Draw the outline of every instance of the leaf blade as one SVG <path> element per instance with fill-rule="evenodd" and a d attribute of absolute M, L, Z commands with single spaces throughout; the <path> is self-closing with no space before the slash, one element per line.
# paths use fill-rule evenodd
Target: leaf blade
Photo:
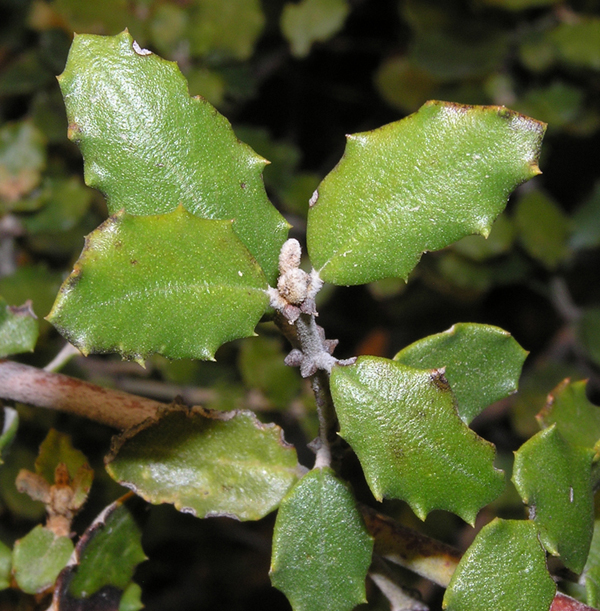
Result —
<path fill-rule="evenodd" d="M 319 186 L 309 213 L 307 235 L 311 259 L 325 281 L 340 285 L 360 284 L 388 277 L 406 278 L 425 251 L 440 249 L 467 235 L 477 233 L 487 235 L 494 219 L 503 210 L 510 192 L 518 185 L 540 173 L 537 162 L 545 125 L 502 107 L 470 107 L 436 101 L 427 103 L 415 114 L 373 131 L 349 136 L 343 158 Z"/>

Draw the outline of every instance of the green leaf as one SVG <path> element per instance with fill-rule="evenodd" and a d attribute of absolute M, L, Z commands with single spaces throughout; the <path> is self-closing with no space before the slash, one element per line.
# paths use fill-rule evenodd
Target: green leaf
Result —
<path fill-rule="evenodd" d="M 600 308 L 584 308 L 577 322 L 577 332 L 578 338 L 589 357 L 595 365 L 600 365 Z"/>
<path fill-rule="evenodd" d="M 594 530 L 587 561 L 580 578 L 579 583 L 584 584 L 587 596 L 587 604 L 596 608 L 600 605 L 600 520 L 596 519 L 594 523 Z"/>
<path fill-rule="evenodd" d="M 77 546 L 77 556 L 79 560 L 74 576 L 69 582 L 68 593 L 74 598 L 88 598 L 108 585 L 125 592 L 130 583 L 137 565 L 147 559 L 142 548 L 141 541 L 142 532 L 125 505 L 117 501 L 106 508 L 86 531 Z"/>
<path fill-rule="evenodd" d="M 9 407 L 3 407 L 0 405 L 2 412 L 0 438 L 0 465 L 3 465 L 2 455 L 4 452 L 10 445 L 14 439 L 19 425 L 19 417 L 16 409 Z"/>
<path fill-rule="evenodd" d="M 65 232 L 73 229 L 83 216 L 89 207 L 94 191 L 84 186 L 78 177 L 49 179 L 46 184 L 47 197 L 41 210 L 35 215 L 25 217 L 21 220 L 28 233 L 33 234 L 43 232 Z"/>
<path fill-rule="evenodd" d="M 131 582 L 127 587 L 122 596 L 119 606 L 118 611 L 138 611 L 144 608 L 144 605 L 141 600 L 142 591 L 141 588 L 138 584 Z"/>
<path fill-rule="evenodd" d="M 107 198 L 111 215 L 122 209 L 137 215 L 151 215 L 172 211 L 180 204 L 197 216 L 219 220 L 233 219 L 234 230 L 263 268 L 270 282 L 274 282 L 280 246 L 286 238 L 288 225 L 267 199 L 261 176 L 266 161 L 237 140 L 228 122 L 205 99 L 189 97 L 186 81 L 174 64 L 133 46 L 133 40 L 126 31 L 114 37 L 76 36 L 64 72 L 59 78 L 67 109 L 70 138 L 79 143 L 84 157 L 86 183 L 101 190 Z M 97 98 L 103 100 L 102 106 L 96 103 Z"/>
<path fill-rule="evenodd" d="M 479 509 L 497 497 L 505 487 L 503 473 L 493 468 L 495 451 L 492 445 L 479 437 L 459 418 L 450 388 L 440 370 L 419 370 L 395 361 L 376 357 L 360 357 L 354 365 L 333 367 L 331 378 L 331 390 L 341 427 L 340 434 L 352 446 L 360 461 L 373 494 L 380 501 L 384 496 L 406 500 L 422 520 L 432 509 L 444 509 L 455 513 L 472 525 Z"/>
<path fill-rule="evenodd" d="M 481 530 L 461 560 L 444 595 L 443 607 L 449 611 L 512 611 L 519 609 L 530 611 L 548 611 L 555 595 L 556 587 L 546 568 L 545 552 L 540 545 L 536 526 L 529 521 L 503 520 L 496 518 Z"/>
<path fill-rule="evenodd" d="M 108 34 L 120 32 L 124 23 L 131 23 L 133 16 L 129 9 L 127 0 L 103 0 L 103 2 L 81 2 L 77 0 L 55 0 L 52 5 L 53 9 L 66 21 L 70 30 L 77 32 L 92 32 L 96 34 Z"/>
<path fill-rule="evenodd" d="M 262 425 L 251 412 L 218 412 L 200 409 L 169 408 L 157 422 L 149 421 L 125 433 L 115 440 L 111 453 L 106 460 L 108 473 L 120 483 L 130 488 L 151 503 L 173 503 L 177 509 L 202 517 L 221 515 L 236 517 L 242 520 L 256 520 L 274 510 L 297 479 L 297 459 L 295 450 L 284 442 L 281 429 L 274 425 Z"/>
<path fill-rule="evenodd" d="M 225 3 L 221 0 L 195 0 L 190 16 L 188 34 L 193 54 L 205 55 L 215 51 L 220 51 L 225 54 L 240 60 L 248 60 L 252 54 L 255 44 L 265 25 L 265 19 L 261 6 L 260 0 L 229 0 Z"/>
<path fill-rule="evenodd" d="M 530 8 L 555 4 L 562 0 L 483 0 L 485 4 L 508 10 L 515 11 L 530 9 Z"/>
<path fill-rule="evenodd" d="M 409 366 L 425 369 L 445 369 L 444 374 L 456 398 L 459 415 L 467 424 L 487 406 L 516 392 L 523 363 L 528 353 L 519 345 L 509 333 L 493 326 L 470 323 L 459 323 L 444 332 L 417 341 L 396 354 L 394 360 Z"/>
<path fill-rule="evenodd" d="M 292 400 L 301 391 L 301 379 L 296 369 L 287 366 L 284 362 L 285 356 L 281 342 L 277 338 L 257 337 L 242 343 L 239 355 L 239 369 L 245 385 L 249 388 L 259 389 L 274 406 L 280 408 L 287 408 Z"/>
<path fill-rule="evenodd" d="M 526 193 L 519 199 L 515 213 L 515 223 L 519 232 L 519 237 L 526 251 L 533 257 L 550 269 L 556 268 L 558 264 L 569 256 L 568 240 L 570 232 L 569 220 L 556 203 L 538 189 Z"/>
<path fill-rule="evenodd" d="M 406 278 L 425 251 L 440 249 L 469 234 L 488 235 L 493 221 L 503 209 L 511 191 L 518 185 L 539 173 L 537 160 L 545 125 L 501 107 L 470 107 L 442 102 L 428 102 L 416 114 L 373 131 L 349 136 L 344 157 L 321 184 L 314 196 L 308 219 L 308 245 L 311 259 L 324 280 L 336 284 L 359 284 L 392 276 Z"/>
<path fill-rule="evenodd" d="M 350 10 L 347 0 L 302 0 L 298 3 L 285 3 L 281 18 L 281 28 L 284 35 L 290 44 L 292 54 L 297 57 L 304 57 L 309 54 L 311 46 L 316 42 L 326 41 L 341 29 Z"/>
<path fill-rule="evenodd" d="M 559 56 L 564 63 L 577 67 L 581 67 L 600 71 L 600 47 L 597 43 L 600 39 L 600 17 L 582 17 L 573 22 L 567 21 L 563 22 L 550 33 L 550 37 L 556 48 Z"/>
<path fill-rule="evenodd" d="M 233 231 L 231 222 L 200 219 L 180 207 L 169 214 L 151 216 L 134 216 L 124 212 L 117 213 L 87 237 L 85 248 L 72 273 L 64 283 L 48 319 L 65 337 L 85 354 L 92 352 L 119 352 L 123 357 L 141 361 L 156 352 L 171 358 L 189 358 L 212 359 L 217 348 L 227 341 L 252 335 L 254 327 L 268 306 L 267 283 L 261 269 Z"/>
<path fill-rule="evenodd" d="M 551 130 L 555 130 L 565 127 L 575 125 L 580 121 L 584 99 L 584 91 L 580 88 L 569 85 L 561 81 L 556 81 L 545 87 L 529 89 L 523 97 L 517 104 L 519 111 L 538 117 L 549 125 Z"/>
<path fill-rule="evenodd" d="M 10 587 L 11 580 L 12 558 L 12 552 L 10 548 L 0 541 L 0 590 L 2 590 Z"/>
<path fill-rule="evenodd" d="M 337 479 L 330 468 L 313 470 L 304 476 L 283 500 L 278 512 L 275 527 L 271 568 L 271 583 L 286 594 L 294 611 L 349 611 L 362 602 L 366 602 L 365 591 L 365 579 L 371 560 L 373 542 L 367 531 L 352 494 L 347 485 Z"/>
<path fill-rule="evenodd" d="M 45 590 L 53 585 L 60 572 L 67 563 L 74 549 L 73 543 L 69 537 L 58 537 L 52 532 L 43 527 L 38 525 L 24 537 L 15 543 L 12 560 L 14 577 L 21 590 L 29 594 L 35 594 Z"/>
<path fill-rule="evenodd" d="M 468 236 L 460 240 L 453 245 L 452 249 L 460 254 L 478 262 L 483 262 L 503 254 L 509 252 L 514 241 L 515 233 L 515 229 L 514 224 L 510 221 L 506 215 L 501 215 L 494 224 L 487 239 L 480 235 Z"/>
<path fill-rule="evenodd" d="M 5 124 L 0 130 L 0 214 L 6 208 L 10 209 L 11 205 L 35 188 L 41 179 L 41 172 L 45 166 L 46 160 L 45 140 L 41 134 L 30 121 L 17 122 Z"/>
<path fill-rule="evenodd" d="M 540 530 L 540 540 L 550 553 L 560 556 L 566 566 L 576 573 L 580 573 L 585 565 L 592 536 L 594 517 L 591 469 L 594 453 L 592 449 L 573 446 L 561 435 L 555 424 L 526 441 L 516 453 L 512 480 L 523 500 L 530 507 L 530 515 Z"/>
<path fill-rule="evenodd" d="M 573 229 L 570 241 L 570 247 L 574 249 L 596 248 L 600 245 L 600 182 L 597 182 L 593 191 L 588 199 L 578 207 L 572 219 Z"/>
<path fill-rule="evenodd" d="M 39 329 L 35 314 L 32 309 L 32 304 L 30 300 L 26 301 L 22 306 L 10 306 L 0 295 L 0 358 L 4 358 L 9 355 L 33 351 L 37 341 L 39 333 Z"/>
<path fill-rule="evenodd" d="M 86 456 L 80 451 L 73 447 L 71 436 L 57 431 L 51 428 L 40 446 L 38 458 L 35 463 L 36 473 L 44 477 L 50 484 L 54 484 L 55 480 L 55 472 L 56 466 L 60 463 L 64 463 L 67 467 L 70 477 L 74 478 L 81 467 L 87 466 L 88 462 Z"/>
<path fill-rule="evenodd" d="M 580 446 L 593 449 L 600 438 L 600 408 L 589 401 L 586 395 L 587 380 L 572 382 L 567 378 L 557 386 L 548 396 L 546 404 L 536 417 L 541 427 L 546 428 L 555 424 L 563 437 L 574 446 Z"/>

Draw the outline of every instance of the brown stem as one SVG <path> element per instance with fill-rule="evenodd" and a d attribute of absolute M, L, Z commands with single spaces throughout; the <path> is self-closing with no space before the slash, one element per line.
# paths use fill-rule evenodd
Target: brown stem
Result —
<path fill-rule="evenodd" d="M 11 361 L 0 359 L 0 399 L 16 401 L 50 409 L 58 410 L 87 418 L 118 429 L 126 429 L 147 419 L 156 417 L 157 411 L 165 404 L 121 391 L 109 389 L 61 374 L 49 372 L 33 367 Z"/>

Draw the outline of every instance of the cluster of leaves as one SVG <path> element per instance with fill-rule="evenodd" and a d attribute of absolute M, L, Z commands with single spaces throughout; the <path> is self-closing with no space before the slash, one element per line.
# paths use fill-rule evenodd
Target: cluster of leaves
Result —
<path fill-rule="evenodd" d="M 292 57 L 306 57 L 315 42 L 333 36 L 353 14 L 347 2 L 309 0 L 266 10 L 256 2 L 240 1 L 228 12 L 222 2 L 118 2 L 91 4 L 58 0 L 28 6 L 28 24 L 11 36 L 37 29 L 37 47 L 14 54 L 0 82 L 3 116 L 20 118 L 1 128 L 0 173 L 2 252 L 1 357 L 33 349 L 39 332 L 38 364 L 60 345 L 47 324 L 35 321 L 28 298 L 39 317 L 48 314 L 61 277 L 47 267 L 65 269 L 90 231 L 83 253 L 61 291 L 49 319 L 82 353 L 113 352 L 143 363 L 170 382 L 211 386 L 202 402 L 214 408 L 249 407 L 299 414 L 300 438 L 315 436 L 314 402 L 296 374 L 283 366 L 282 344 L 272 336 L 272 323 L 261 325 L 261 336 L 239 345 L 240 379 L 223 365 L 208 370 L 191 361 L 170 363 L 159 358 L 212 359 L 223 342 L 250 335 L 268 308 L 267 288 L 277 280 L 277 256 L 290 226 L 267 200 L 261 177 L 290 222 L 301 227 L 313 189 L 307 228 L 308 251 L 323 280 L 334 285 L 363 285 L 388 321 L 432 318 L 431 294 L 471 306 L 499 296 L 502 287 L 537 283 L 566 322 L 567 330 L 530 369 L 511 415 L 516 432 L 529 440 L 516 453 L 513 478 L 519 497 L 496 501 L 500 514 L 518 518 L 522 501 L 529 506 L 529 520 L 495 520 L 482 529 L 455 572 L 444 602 L 448 609 L 548 609 L 555 593 L 542 546 L 582 579 L 568 591 L 597 607 L 597 542 L 592 541 L 595 444 L 600 436 L 595 407 L 586 399 L 584 382 L 562 383 L 540 415 L 541 432 L 532 416 L 542 407 L 545 393 L 567 375 L 596 377 L 600 318 L 580 269 L 592 262 L 598 242 L 598 190 L 583 189 L 566 201 L 562 191 L 523 190 L 513 210 L 490 228 L 512 189 L 535 174 L 542 127 L 513 113 L 431 103 L 405 121 L 349 137 L 343 161 L 319 185 L 317 165 L 301 167 L 298 145 L 273 141 L 265 130 L 236 128 L 236 134 L 274 162 L 272 167 L 234 136 L 227 121 L 206 101 L 189 98 L 187 82 L 174 66 L 145 51 L 147 46 L 179 62 L 190 89 L 235 115 L 258 90 L 261 63 L 247 64 L 263 29 L 281 28 Z M 110 475 L 153 503 L 171 503 L 188 514 L 258 520 L 277 507 L 271 579 L 297 609 L 348 609 L 363 601 L 373 545 L 353 496 L 371 502 L 355 477 L 355 494 L 329 466 L 304 475 L 295 451 L 284 443 L 279 428 L 259 423 L 251 413 L 175 408 L 117 439 L 106 462 Z M 350 366 L 333 366 L 330 384 L 342 438 L 354 449 L 373 497 L 405 500 L 421 519 L 434 509 L 448 510 L 473 523 L 479 510 L 505 490 L 503 475 L 493 467 L 494 450 L 467 426 L 484 408 L 514 392 L 525 354 L 508 333 L 484 325 L 457 325 L 449 331 L 413 343 L 389 360 L 366 355 Z M 486 2 L 476 10 L 455 2 L 402 2 L 400 15 L 411 43 L 390 39 L 390 51 L 373 78 L 384 99 L 402 111 L 416 110 L 429 96 L 473 103 L 505 103 L 550 123 L 550 145 L 572 138 L 593 142 L 598 124 L 594 101 L 598 19 L 587 7 L 569 8 L 550 2 Z M 139 590 L 130 579 L 142 558 L 138 528 L 119 502 L 86 527 L 73 556 L 71 539 L 39 525 L 2 552 L 4 583 L 31 594 L 52 591 L 57 605 L 108 596 L 119 609 L 139 609 Z M 79 491 L 76 465 L 58 449 L 43 468 L 53 432 L 42 446 L 35 471 L 47 484 L 28 489 L 51 513 L 49 490 L 58 485 Z M 67 104 L 69 134 L 85 154 L 85 182 L 105 194 L 109 219 L 94 229 L 106 214 L 103 200 L 81 181 L 53 74 L 62 70 L 70 30 L 115 34 L 128 26 L 138 44 L 126 32 L 113 38 L 78 37 L 60 83 Z M 2 469 L 3 505 L 21 518 L 39 518 L 8 482 L 29 459 L 17 442 Z M 112 520 L 133 538 L 110 536 L 111 554 L 90 560 L 99 526 Z M 421 608 L 411 597 L 382 587 L 373 565 L 370 575 L 397 608 Z M 569 300 L 560 273 L 569 273 L 576 292 L 592 306 L 580 309 Z M 523 344 L 555 329 L 526 319 Z M 4 445 L 14 437 L 15 413 L 6 407 Z M 30 566 L 47 549 L 53 574 Z M 97 583 L 107 565 L 122 557 L 111 577 Z M 411 274 L 422 253 L 453 244 L 428 258 Z M 344 312 L 332 313 L 333 325 L 344 326 Z M 26 119 L 14 108 L 27 96 Z M 71 586 L 85 579 L 86 565 L 94 582 Z M 391 505 L 390 512 L 410 516 L 407 510 Z M 507 463 L 507 449 L 500 447 L 499 462 Z M 366 337 L 364 347 L 376 343 L 377 333 Z M 374 593 L 370 606 L 386 608 Z M 415 338 L 403 330 L 400 345 Z M 116 498 L 110 482 L 98 483 Z M 225 363 L 237 354 L 221 350 Z M 19 406 L 22 421 L 34 417 Z"/>

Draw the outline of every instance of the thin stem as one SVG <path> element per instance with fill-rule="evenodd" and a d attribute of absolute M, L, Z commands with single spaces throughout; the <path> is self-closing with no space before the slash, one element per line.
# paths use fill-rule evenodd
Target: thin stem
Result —
<path fill-rule="evenodd" d="M 16 401 L 85 417 L 100 423 L 119 429 L 126 429 L 140 423 L 148 418 L 155 418 L 159 409 L 166 404 L 120 391 L 109 389 L 58 373 L 54 373 L 11 361 L 0 359 L 0 399 Z"/>

